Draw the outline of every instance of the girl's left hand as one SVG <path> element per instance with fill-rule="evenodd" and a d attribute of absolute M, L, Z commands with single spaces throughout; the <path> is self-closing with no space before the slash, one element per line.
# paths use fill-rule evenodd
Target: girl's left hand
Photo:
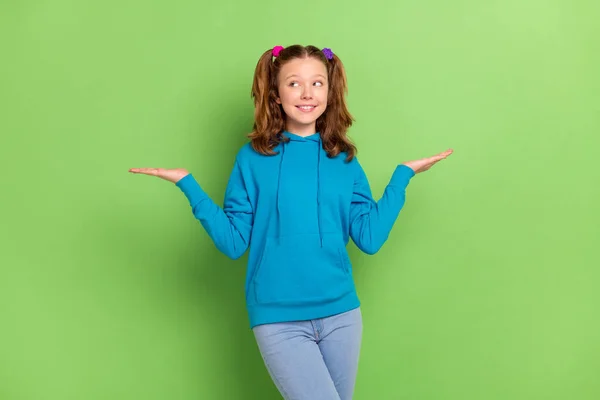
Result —
<path fill-rule="evenodd" d="M 402 164 L 407 166 L 411 168 L 416 174 L 427 170 L 433 166 L 434 164 L 447 157 L 453 153 L 453 149 L 448 149 L 448 150 L 433 156 L 417 160 L 404 162 Z"/>

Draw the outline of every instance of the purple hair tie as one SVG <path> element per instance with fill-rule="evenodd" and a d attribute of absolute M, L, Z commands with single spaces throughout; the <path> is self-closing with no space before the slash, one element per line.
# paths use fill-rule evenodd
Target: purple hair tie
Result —
<path fill-rule="evenodd" d="M 280 53 L 284 48 L 283 46 L 275 46 L 272 50 L 272 54 L 274 57 L 278 57 Z"/>
<path fill-rule="evenodd" d="M 323 48 L 322 51 L 327 59 L 329 60 L 333 59 L 333 56 L 334 54 L 330 48 Z"/>

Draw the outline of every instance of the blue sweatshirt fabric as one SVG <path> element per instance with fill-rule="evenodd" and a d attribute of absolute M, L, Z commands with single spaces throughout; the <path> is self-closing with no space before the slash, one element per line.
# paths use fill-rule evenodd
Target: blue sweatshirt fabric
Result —
<path fill-rule="evenodd" d="M 232 259 L 240 258 L 249 248 L 245 286 L 246 305 L 251 327 L 261 324 L 320 318 L 351 310 L 360 305 L 353 280 L 352 267 L 346 248 L 350 237 L 358 248 L 368 254 L 375 254 L 385 242 L 405 202 L 405 189 L 415 172 L 403 164 L 397 166 L 379 202 L 373 199 L 367 178 L 356 156 L 349 162 L 345 162 L 346 152 L 330 159 L 323 148 L 319 132 L 305 138 L 286 131 L 282 134 L 289 138 L 289 142 L 282 142 L 274 149 L 278 155 L 266 156 L 255 152 L 249 142 L 237 153 L 226 191 L 223 206 L 219 206 L 205 193 L 192 174 L 187 175 L 176 183 L 188 200 L 194 216 L 198 219 L 219 250 Z"/>

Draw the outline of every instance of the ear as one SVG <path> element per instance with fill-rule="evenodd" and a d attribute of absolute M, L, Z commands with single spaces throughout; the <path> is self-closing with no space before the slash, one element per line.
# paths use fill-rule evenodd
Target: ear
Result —
<path fill-rule="evenodd" d="M 277 96 L 275 100 L 277 104 L 281 105 L 282 103 L 280 98 L 278 97 Z"/>

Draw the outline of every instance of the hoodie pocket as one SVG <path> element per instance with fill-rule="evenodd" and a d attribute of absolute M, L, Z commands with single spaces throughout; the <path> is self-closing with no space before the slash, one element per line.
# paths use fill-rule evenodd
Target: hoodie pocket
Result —
<path fill-rule="evenodd" d="M 257 304 L 314 304 L 337 300 L 355 289 L 351 274 L 349 262 L 344 244 L 340 239 L 324 236 L 322 248 L 318 235 L 297 235 L 278 238 L 268 238 L 254 281 Z"/>
<path fill-rule="evenodd" d="M 340 247 L 338 249 L 340 261 L 343 268 L 348 274 L 351 274 L 351 264 L 347 251 L 345 247 Z"/>

